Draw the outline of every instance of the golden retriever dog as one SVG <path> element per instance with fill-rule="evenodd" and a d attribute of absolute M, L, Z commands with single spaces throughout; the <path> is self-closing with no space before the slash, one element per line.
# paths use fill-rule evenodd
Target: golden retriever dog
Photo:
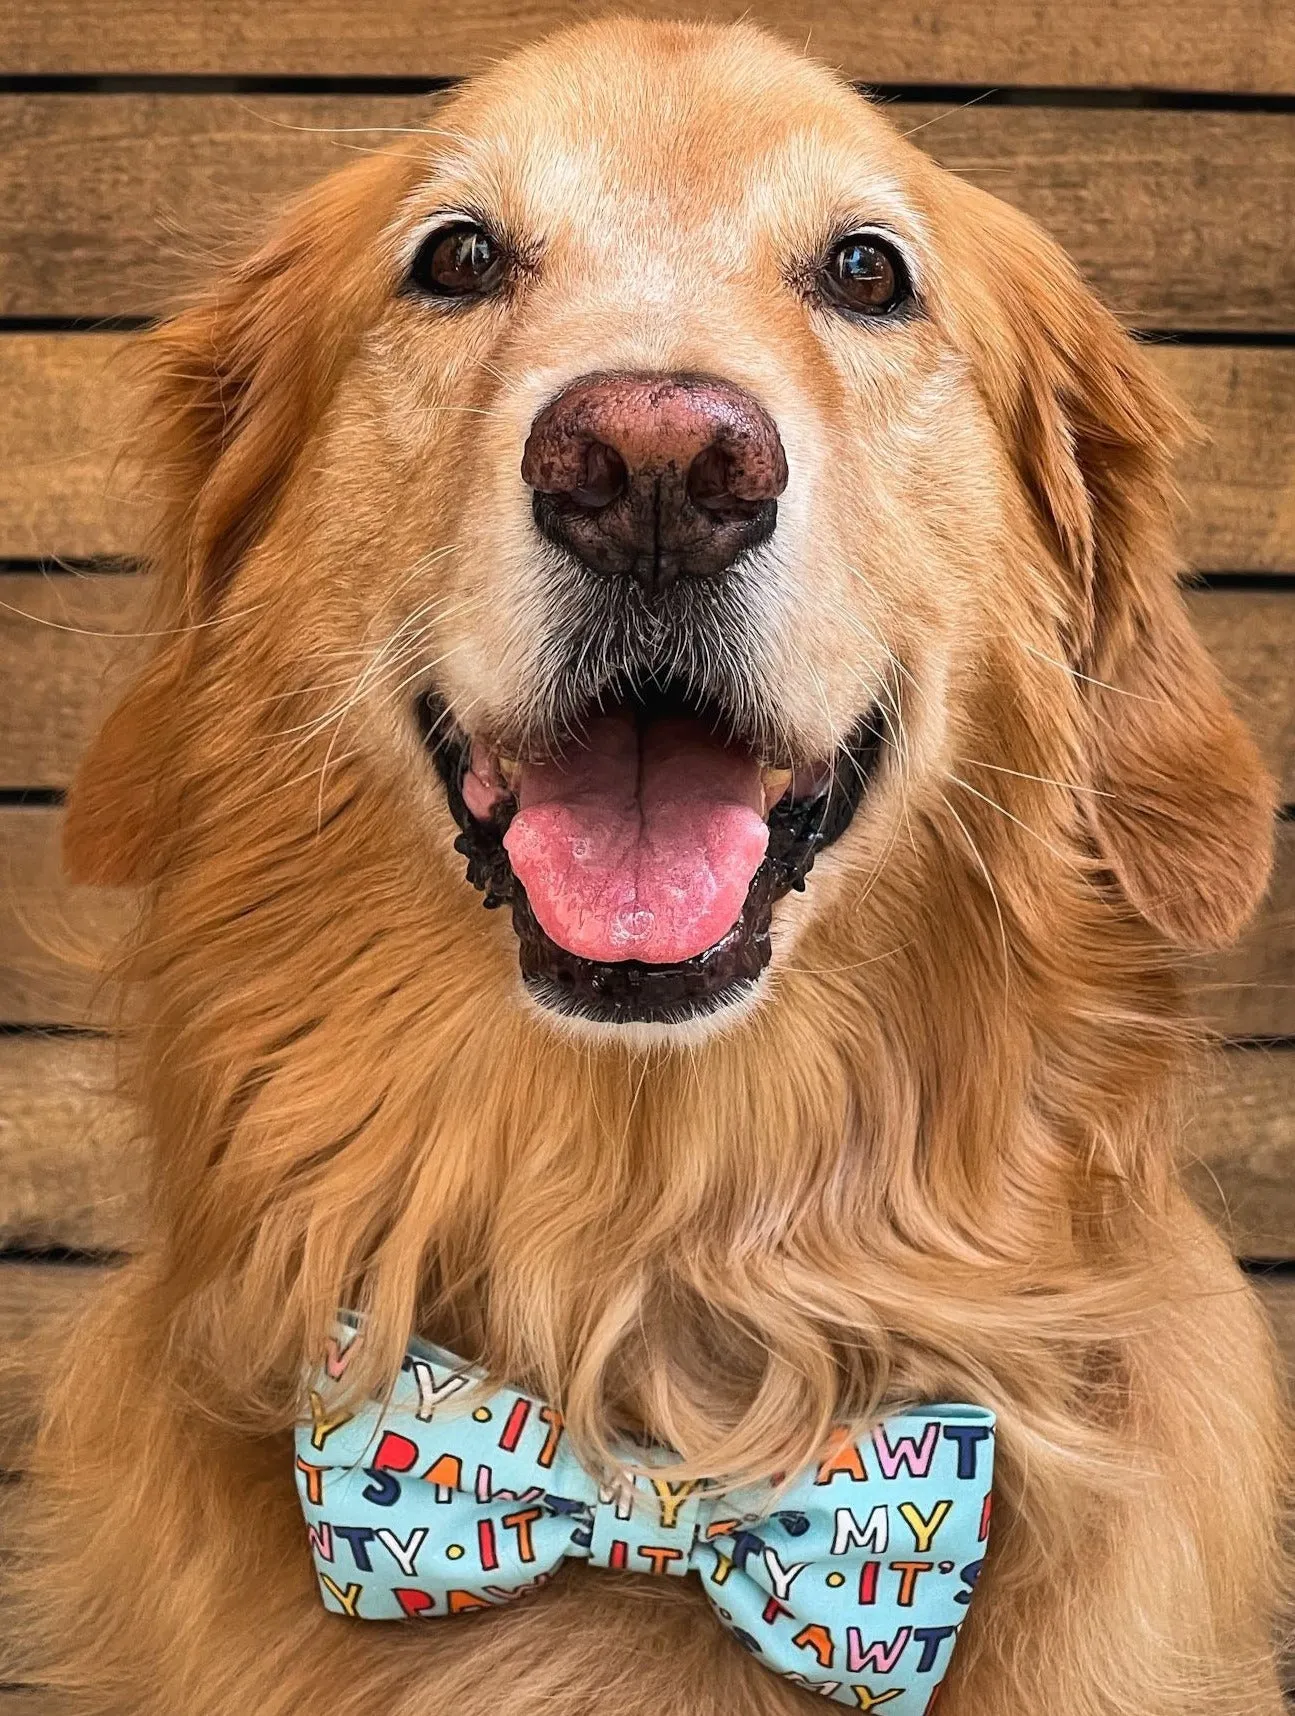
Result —
<path fill-rule="evenodd" d="M 498 1710 L 693 1716 L 807 1710 L 813 1693 L 743 1651 L 697 1580 L 576 1565 L 491 1613 L 369 1625 L 323 1607 L 295 1493 L 293 1434 L 341 1307 L 364 1320 L 346 1397 L 385 1400 L 415 1334 L 550 1402 L 588 1473 L 612 1475 L 627 1437 L 663 1450 L 678 1481 L 751 1486 L 812 1467 L 834 1432 L 929 1402 L 968 1402 L 997 1416 L 993 1527 L 938 1716 L 1276 1716 L 1281 1412 L 1272 1347 L 1250 1289 L 1177 1180 L 1178 1102 L 1195 1040 L 1178 966 L 1238 934 L 1266 885 L 1273 789 L 1189 626 L 1176 588 L 1170 462 L 1185 425 L 1143 356 L 1029 220 L 936 166 L 844 82 L 753 29 L 606 21 L 560 35 L 464 84 L 419 133 L 386 137 L 298 203 L 262 247 L 144 341 L 153 384 L 156 652 L 89 752 L 68 808 L 65 857 L 78 880 L 139 887 L 142 920 L 124 960 L 135 1050 L 129 1064 L 151 1145 L 154 1242 L 116 1277 L 58 1367 L 35 1459 L 33 1537 L 17 1583 L 41 1678 L 102 1716 L 480 1716 Z"/>

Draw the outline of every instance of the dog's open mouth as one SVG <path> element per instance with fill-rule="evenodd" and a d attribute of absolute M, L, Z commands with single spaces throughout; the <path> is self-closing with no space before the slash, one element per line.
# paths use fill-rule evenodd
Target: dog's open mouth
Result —
<path fill-rule="evenodd" d="M 483 891 L 487 908 L 511 904 L 524 981 L 536 1000 L 557 1011 L 606 1023 L 681 1022 L 739 999 L 769 963 L 772 907 L 790 889 L 802 889 L 817 854 L 846 830 L 878 763 L 883 729 L 878 708 L 861 718 L 837 754 L 810 768 L 773 765 L 733 732 L 720 711 L 691 699 L 685 686 L 620 691 L 589 711 L 576 740 L 540 760 L 514 759 L 458 729 L 434 692 L 418 703 L 421 728 L 445 785 L 470 883 Z"/>

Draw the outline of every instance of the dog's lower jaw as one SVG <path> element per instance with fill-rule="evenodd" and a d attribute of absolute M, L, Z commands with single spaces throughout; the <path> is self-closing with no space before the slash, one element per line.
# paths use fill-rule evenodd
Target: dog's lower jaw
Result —
<path fill-rule="evenodd" d="M 720 1034 L 737 1030 L 760 1010 L 770 994 L 774 974 L 768 966 L 746 983 L 734 986 L 703 1009 L 658 1019 L 601 1019 L 563 1005 L 564 996 L 547 994 L 542 986 L 526 982 L 519 972 L 517 991 L 520 1006 L 546 1028 L 578 1044 L 621 1051 L 635 1057 L 695 1051 Z"/>

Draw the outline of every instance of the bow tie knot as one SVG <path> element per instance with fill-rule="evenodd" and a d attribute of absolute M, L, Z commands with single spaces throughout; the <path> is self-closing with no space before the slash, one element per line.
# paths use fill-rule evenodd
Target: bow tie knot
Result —
<path fill-rule="evenodd" d="M 311 1418 L 298 1429 L 296 1473 L 324 1605 L 353 1619 L 431 1618 L 493 1607 L 547 1582 L 568 1559 L 616 1571 L 677 1578 L 695 1572 L 726 1628 L 774 1671 L 853 1708 L 887 1707 L 887 1716 L 922 1716 L 944 1673 L 979 1572 L 988 1526 L 994 1415 L 976 1406 L 933 1405 L 889 1418 L 865 1434 L 839 1428 L 813 1467 L 786 1484 L 735 1490 L 655 1474 L 667 1451 L 632 1449 L 612 1484 L 600 1485 L 572 1454 L 557 1410 L 512 1389 L 487 1390 L 480 1375 L 433 1346 L 412 1342 L 391 1402 L 344 1414 L 328 1405 L 360 1335 L 343 1323 L 309 1392 Z"/>

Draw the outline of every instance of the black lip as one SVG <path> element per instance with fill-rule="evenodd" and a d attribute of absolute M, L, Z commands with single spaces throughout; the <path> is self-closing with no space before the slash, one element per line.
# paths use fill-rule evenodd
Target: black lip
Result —
<path fill-rule="evenodd" d="M 523 980 L 535 999 L 555 1012 L 603 1023 L 679 1023 L 708 1014 L 738 999 L 754 985 L 771 958 L 770 929 L 774 904 L 792 890 L 801 891 L 819 853 L 838 840 L 848 827 L 878 766 L 886 730 L 879 705 L 859 718 L 835 760 L 830 788 L 813 798 L 781 801 L 769 814 L 769 848 L 750 885 L 740 918 L 720 942 L 689 960 L 664 965 L 587 960 L 561 948 L 540 926 L 502 843 L 514 810 L 510 803 L 488 822 L 472 816 L 463 799 L 462 784 L 470 759 L 470 740 L 454 724 L 440 695 L 431 691 L 418 700 L 419 727 L 444 784 L 449 809 L 460 830 L 454 846 L 467 860 L 466 879 L 481 892 L 487 909 L 511 906 Z"/>

